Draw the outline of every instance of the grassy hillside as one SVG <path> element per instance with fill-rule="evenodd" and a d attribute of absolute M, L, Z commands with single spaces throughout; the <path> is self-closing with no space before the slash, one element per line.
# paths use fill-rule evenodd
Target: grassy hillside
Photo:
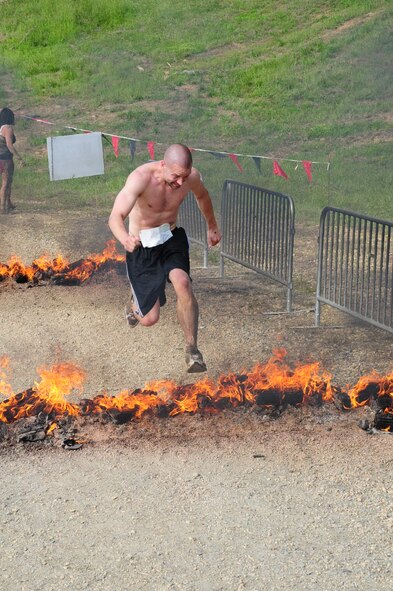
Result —
<path fill-rule="evenodd" d="M 0 5 L 2 28 L 1 99 L 20 113 L 37 114 L 58 124 L 55 128 L 18 120 L 18 135 L 25 138 L 30 168 L 18 171 L 15 185 L 21 197 L 42 207 L 74 207 L 76 203 L 108 208 L 131 168 L 149 158 L 144 141 L 156 140 L 158 158 L 167 144 L 178 140 L 194 147 L 276 157 L 289 176 L 289 181 L 272 175 L 272 161 L 262 159 L 262 176 L 251 158 L 238 158 L 245 170 L 242 175 L 230 160 L 195 152 L 195 162 L 217 200 L 223 179 L 231 177 L 293 195 L 299 216 L 318 218 L 321 207 L 328 203 L 393 220 L 392 190 L 393 122 L 392 104 L 393 8 L 390 0 L 283 1 L 278 4 L 269 0 L 192 0 L 188 3 L 178 0 L 133 2 L 129 0 L 58 0 L 55 5 L 47 0 L 21 0 L 17 3 L 5 0 Z M 46 135 L 64 134 L 63 124 L 140 138 L 135 161 L 131 164 L 127 143 L 121 142 L 119 159 L 115 159 L 110 144 L 105 144 L 106 176 L 53 183 L 48 182 L 45 142 Z M 332 162 L 329 175 L 325 164 L 313 165 L 313 184 L 309 183 L 301 166 L 281 158 Z"/>

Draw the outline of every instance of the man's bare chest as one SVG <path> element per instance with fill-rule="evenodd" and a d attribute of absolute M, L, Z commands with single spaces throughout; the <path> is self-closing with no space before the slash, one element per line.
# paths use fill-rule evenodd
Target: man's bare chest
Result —
<path fill-rule="evenodd" d="M 176 192 L 172 191 L 164 191 L 153 193 L 148 193 L 142 196 L 140 200 L 140 205 L 142 209 L 156 213 L 167 211 L 177 210 L 184 197 L 183 191 Z"/>

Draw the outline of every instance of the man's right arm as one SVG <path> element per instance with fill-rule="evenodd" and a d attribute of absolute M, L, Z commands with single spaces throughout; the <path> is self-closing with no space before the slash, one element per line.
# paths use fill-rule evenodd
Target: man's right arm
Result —
<path fill-rule="evenodd" d="M 139 196 L 144 191 L 144 184 L 142 175 L 139 172 L 135 171 L 129 175 L 125 185 L 116 197 L 109 219 L 109 226 L 114 236 L 124 247 L 127 251 L 131 252 L 135 250 L 140 244 L 139 236 L 133 236 L 128 233 L 124 221 L 130 213 L 134 206 Z"/>

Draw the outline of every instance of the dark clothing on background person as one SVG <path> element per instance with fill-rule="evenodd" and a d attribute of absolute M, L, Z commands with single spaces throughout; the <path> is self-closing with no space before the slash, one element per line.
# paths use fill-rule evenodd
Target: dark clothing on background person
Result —
<path fill-rule="evenodd" d="M 14 127 L 15 119 L 13 111 L 6 107 L 0 111 L 0 173 L 1 177 L 0 198 L 0 213 L 5 214 L 11 213 L 16 207 L 11 200 L 11 192 L 14 170 L 14 156 L 18 157 L 23 164 L 22 159 L 14 146 L 16 139 L 13 129 Z"/>
<path fill-rule="evenodd" d="M 6 139 L 2 134 L 1 132 L 4 126 L 0 126 L 0 160 L 11 160 L 13 159 L 13 155 L 11 151 L 9 150 L 7 146 Z M 16 141 L 16 138 L 14 133 L 13 136 L 13 145 Z"/>

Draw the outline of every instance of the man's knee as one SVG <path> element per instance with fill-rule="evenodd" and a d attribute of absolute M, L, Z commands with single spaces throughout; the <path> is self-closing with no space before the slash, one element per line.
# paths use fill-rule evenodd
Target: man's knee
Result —
<path fill-rule="evenodd" d="M 152 318 L 142 317 L 144 318 L 139 318 L 139 322 L 142 326 L 147 327 L 148 327 L 152 326 L 158 322 L 158 319 Z"/>
<path fill-rule="evenodd" d="M 150 310 L 146 315 L 142 317 L 137 314 L 136 314 L 139 320 L 140 324 L 146 327 L 152 326 L 158 322 L 160 315 L 160 311 L 158 307 L 158 309 L 154 308 L 154 309 Z"/>
<path fill-rule="evenodd" d="M 192 294 L 192 288 L 191 281 L 189 275 L 185 271 L 179 270 L 175 270 L 170 273 L 169 277 L 177 295 L 178 296 L 186 296 Z"/>

